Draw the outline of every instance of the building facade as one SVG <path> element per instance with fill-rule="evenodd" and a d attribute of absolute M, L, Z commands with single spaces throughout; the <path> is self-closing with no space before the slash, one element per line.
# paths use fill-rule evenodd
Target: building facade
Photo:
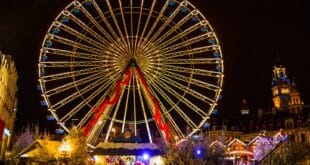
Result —
<path fill-rule="evenodd" d="M 1 156 L 0 159 L 1 161 L 4 157 L 4 156 L 6 149 L 9 145 L 11 140 L 11 136 L 13 132 L 14 128 L 15 120 L 16 116 L 17 98 L 17 81 L 18 77 L 14 61 L 10 55 L 4 55 L 0 50 L 0 60 L 1 64 L 0 69 L 0 131 L 1 137 L 0 135 L 1 145 L 0 152 Z"/>
<path fill-rule="evenodd" d="M 225 145 L 227 155 L 233 155 L 235 159 L 238 155 L 240 156 L 245 153 L 254 155 L 256 140 L 261 132 L 265 132 L 267 137 L 272 137 L 272 139 L 276 139 L 283 131 L 288 136 L 292 135 L 297 143 L 306 144 L 310 144 L 310 129 L 309 125 L 310 117 L 310 109 L 308 106 L 304 106 L 304 102 L 302 101 L 300 92 L 297 89 L 296 83 L 290 80 L 286 72 L 286 68 L 280 65 L 278 66 L 274 66 L 271 87 L 273 105 L 267 109 L 250 110 L 247 105 L 246 100 L 242 100 L 242 105 L 240 109 L 240 116 L 231 117 L 227 118 L 218 116 L 211 117 L 209 130 L 204 133 L 208 133 L 210 140 L 213 141 L 222 139 L 223 145 Z M 234 145 L 239 146 L 238 150 Z"/>

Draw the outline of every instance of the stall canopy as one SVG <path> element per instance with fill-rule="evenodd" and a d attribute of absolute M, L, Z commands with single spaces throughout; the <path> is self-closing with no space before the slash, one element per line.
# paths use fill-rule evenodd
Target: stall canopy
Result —
<path fill-rule="evenodd" d="M 162 153 L 156 144 L 152 143 L 99 143 L 96 147 L 94 151 L 94 154 L 97 155 L 142 155 L 145 153 L 149 154 L 150 156 L 161 155 Z"/>

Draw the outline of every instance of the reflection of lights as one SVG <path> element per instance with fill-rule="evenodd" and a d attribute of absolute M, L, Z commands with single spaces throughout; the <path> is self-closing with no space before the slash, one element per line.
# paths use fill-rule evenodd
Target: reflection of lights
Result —
<path fill-rule="evenodd" d="M 148 160 L 150 157 L 148 153 L 144 153 L 142 157 L 143 157 L 143 160 Z"/>
<path fill-rule="evenodd" d="M 72 150 L 72 149 L 68 142 L 67 141 L 63 141 L 63 142 L 59 148 L 59 152 L 62 154 L 63 154 L 64 157 L 66 157 L 68 152 L 69 154 Z"/>
<path fill-rule="evenodd" d="M 179 137 L 177 136 L 173 137 L 176 139 L 174 140 L 179 140 Z"/>
<path fill-rule="evenodd" d="M 28 157 L 28 154 L 23 154 L 19 157 Z"/>
<path fill-rule="evenodd" d="M 100 162 L 100 158 L 98 156 L 94 156 L 94 159 L 96 163 Z"/>
<path fill-rule="evenodd" d="M 203 155 L 203 151 L 201 147 L 197 148 L 195 148 L 194 153 L 196 157 L 201 157 Z"/>
<path fill-rule="evenodd" d="M 159 156 L 157 156 L 153 158 L 152 157 L 153 163 L 149 163 L 151 164 L 162 165 L 164 164 L 162 158 Z"/>
<path fill-rule="evenodd" d="M 10 132 L 6 127 L 4 130 L 4 134 L 8 136 L 11 136 Z"/>
<path fill-rule="evenodd" d="M 112 128 L 112 132 L 115 133 L 116 129 L 115 131 L 115 128 Z"/>

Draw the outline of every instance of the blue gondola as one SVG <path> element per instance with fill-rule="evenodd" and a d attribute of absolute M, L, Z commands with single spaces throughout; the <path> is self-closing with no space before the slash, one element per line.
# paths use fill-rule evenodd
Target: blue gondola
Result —
<path fill-rule="evenodd" d="M 68 23 L 70 19 L 67 17 L 63 17 L 61 20 L 62 23 Z"/>
<path fill-rule="evenodd" d="M 48 57 L 45 55 L 43 56 L 41 56 L 41 60 L 42 62 L 47 61 L 48 61 Z"/>
<path fill-rule="evenodd" d="M 52 29 L 51 33 L 54 34 L 59 34 L 60 33 L 60 29 L 54 28 L 56 29 Z"/>
<path fill-rule="evenodd" d="M 80 12 L 81 11 L 77 8 L 73 8 L 75 9 L 72 9 L 72 13 L 75 14 L 79 14 Z"/>
<path fill-rule="evenodd" d="M 47 115 L 47 120 L 50 121 L 54 121 L 55 119 L 53 115 Z"/>
<path fill-rule="evenodd" d="M 221 95 L 220 94 L 218 99 L 221 100 L 223 99 L 223 96 Z"/>
<path fill-rule="evenodd" d="M 47 106 L 47 104 L 45 100 L 41 100 L 40 103 L 41 106 Z"/>
<path fill-rule="evenodd" d="M 219 58 L 220 57 L 220 53 L 218 52 L 214 52 L 213 55 L 215 58 Z"/>
<path fill-rule="evenodd" d="M 214 109 L 211 114 L 213 115 L 217 115 L 218 114 L 218 110 L 216 109 Z"/>
<path fill-rule="evenodd" d="M 203 127 L 203 128 L 207 129 L 210 128 L 210 123 L 208 122 L 204 124 Z"/>
<path fill-rule="evenodd" d="M 217 65 L 216 68 L 217 71 L 220 72 L 222 71 L 222 67 L 219 65 Z"/>
<path fill-rule="evenodd" d="M 42 89 L 40 85 L 36 85 L 38 86 L 36 87 L 38 91 L 42 91 Z"/>
<path fill-rule="evenodd" d="M 50 41 L 45 41 L 44 46 L 49 48 L 52 47 L 52 42 Z"/>
<path fill-rule="evenodd" d="M 216 41 L 213 39 L 208 39 L 208 43 L 212 45 L 216 44 Z"/>
<path fill-rule="evenodd" d="M 171 0 L 169 0 L 169 6 L 174 6 L 175 5 L 175 1 Z"/>
<path fill-rule="evenodd" d="M 197 17 L 193 17 L 192 20 L 194 22 L 198 22 L 199 20 L 199 18 Z"/>
<path fill-rule="evenodd" d="M 202 27 L 201 29 L 200 27 L 200 31 L 206 33 L 204 32 L 208 32 L 208 29 L 206 27 Z"/>
<path fill-rule="evenodd" d="M 92 1 L 88 1 L 84 3 L 86 6 L 91 6 L 92 5 Z"/>
<path fill-rule="evenodd" d="M 57 128 L 55 132 L 57 133 L 55 134 L 64 134 L 64 130 L 60 128 L 59 128 L 58 129 Z"/>
<path fill-rule="evenodd" d="M 186 13 L 188 11 L 187 8 L 183 7 L 181 9 L 181 13 Z"/>

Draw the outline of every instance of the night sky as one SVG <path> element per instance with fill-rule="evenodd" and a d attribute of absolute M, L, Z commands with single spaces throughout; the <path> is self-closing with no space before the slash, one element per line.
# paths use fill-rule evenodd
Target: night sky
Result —
<path fill-rule="evenodd" d="M 250 109 L 265 108 L 272 106 L 270 86 L 271 87 L 272 70 L 275 63 L 276 56 L 280 56 L 280 63 L 287 67 L 289 76 L 294 78 L 298 89 L 302 94 L 305 104 L 310 104 L 309 47 L 310 30 L 310 7 L 306 5 L 306 0 L 295 0 L 293 1 L 283 0 L 190 0 L 207 18 L 215 30 L 221 43 L 224 57 L 224 70 L 225 74 L 224 83 L 223 99 L 220 103 L 219 112 L 223 115 L 238 114 L 241 104 L 243 98 L 247 98 Z M 36 89 L 37 81 L 38 77 L 37 72 L 37 65 L 39 56 L 39 52 L 43 38 L 48 28 L 53 20 L 58 14 L 69 2 L 68 0 L 29 0 L 25 1 L 19 0 L 0 0 L 0 50 L 5 54 L 11 54 L 16 62 L 19 77 L 18 88 L 18 100 L 17 130 L 27 123 L 39 123 L 43 129 L 45 127 L 52 129 L 56 126 L 55 122 L 50 123 L 46 120 L 47 110 L 40 106 L 40 93 Z"/>

